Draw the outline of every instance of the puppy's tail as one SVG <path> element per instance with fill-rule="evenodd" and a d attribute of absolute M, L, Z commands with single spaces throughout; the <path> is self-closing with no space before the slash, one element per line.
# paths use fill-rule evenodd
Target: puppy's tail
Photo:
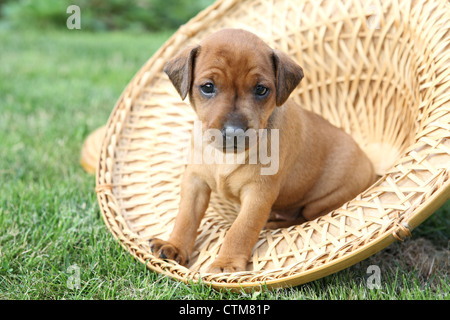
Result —
<path fill-rule="evenodd" d="M 372 161 L 376 175 L 382 176 L 390 169 L 401 156 L 401 150 L 397 147 L 385 142 L 372 142 L 363 147 L 361 147 L 371 161 Z"/>

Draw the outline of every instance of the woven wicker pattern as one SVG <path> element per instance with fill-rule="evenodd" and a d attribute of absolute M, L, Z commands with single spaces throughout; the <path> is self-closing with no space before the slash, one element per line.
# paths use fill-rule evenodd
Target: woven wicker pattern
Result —
<path fill-rule="evenodd" d="M 83 144 L 81 152 L 80 163 L 85 170 L 86 171 L 91 174 L 95 173 L 96 167 L 98 163 L 99 159 L 99 152 L 103 139 L 105 131 L 105 126 L 99 128 L 90 134 L 86 139 Z"/>
<path fill-rule="evenodd" d="M 183 281 L 201 281 L 217 287 L 248 288 L 265 284 L 269 287 L 294 285 L 313 280 L 344 268 L 365 258 L 398 239 L 402 239 L 449 198 L 450 184 L 450 6 L 447 1 L 372 1 L 344 0 L 340 1 L 224 0 L 217 2 L 180 29 L 142 68 L 126 88 L 116 105 L 107 124 L 97 172 L 97 191 L 101 212 L 110 231 L 134 256 L 153 270 Z M 334 124 L 350 133 L 372 159 L 381 178 L 370 188 L 337 210 L 316 220 L 299 226 L 262 232 L 246 271 L 232 274 L 208 274 L 204 272 L 217 254 L 226 233 L 239 208 L 213 195 L 209 209 L 200 227 L 194 254 L 188 268 L 153 257 L 146 241 L 155 236 L 166 239 L 171 232 L 178 207 L 180 177 L 184 167 L 181 155 L 186 142 L 186 132 L 190 132 L 195 116 L 191 108 L 182 101 L 162 70 L 164 63 L 186 45 L 197 42 L 206 35 L 225 27 L 244 28 L 257 34 L 272 46 L 290 54 L 305 70 L 305 78 L 291 96 L 304 107 L 320 114 Z"/>

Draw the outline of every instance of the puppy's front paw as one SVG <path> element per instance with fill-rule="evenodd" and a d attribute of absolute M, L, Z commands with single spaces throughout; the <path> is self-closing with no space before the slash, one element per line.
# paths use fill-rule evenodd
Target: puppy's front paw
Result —
<path fill-rule="evenodd" d="M 212 264 L 209 268 L 209 272 L 212 273 L 229 273 L 234 272 L 245 271 L 247 262 L 246 259 L 230 258 L 222 258 L 218 257 Z"/>
<path fill-rule="evenodd" d="M 187 265 L 189 262 L 189 256 L 186 250 L 181 249 L 170 243 L 166 241 L 157 238 L 149 239 L 150 245 L 150 249 L 155 256 L 164 259 L 168 259 L 176 261 L 179 265 Z"/>

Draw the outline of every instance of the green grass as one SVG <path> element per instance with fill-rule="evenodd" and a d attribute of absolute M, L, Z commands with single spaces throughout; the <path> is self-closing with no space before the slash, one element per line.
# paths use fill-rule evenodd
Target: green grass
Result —
<path fill-rule="evenodd" d="M 423 238 L 430 242 L 437 251 L 448 254 L 450 206 L 449 201 L 413 233 L 413 239 L 402 244 L 397 243 L 371 258 L 343 271 L 299 287 L 260 293 L 242 293 L 218 292 L 205 285 L 184 285 L 149 271 L 122 248 L 107 230 L 100 215 L 94 190 L 94 177 L 85 173 L 79 165 L 80 148 L 88 134 L 105 123 L 122 90 L 142 65 L 168 37 L 171 33 L 143 34 L 109 33 L 93 34 L 82 31 L 63 30 L 44 33 L 0 31 L 0 299 L 449 299 L 448 261 L 429 274 L 400 254 L 410 243 Z M 380 266 L 382 280 L 380 289 L 368 289 L 367 284 L 367 266 L 374 263 Z M 79 286 L 72 287 L 75 272 L 70 266 L 76 266 L 80 276 Z M 386 263 L 382 262 L 385 252 L 393 253 Z"/>

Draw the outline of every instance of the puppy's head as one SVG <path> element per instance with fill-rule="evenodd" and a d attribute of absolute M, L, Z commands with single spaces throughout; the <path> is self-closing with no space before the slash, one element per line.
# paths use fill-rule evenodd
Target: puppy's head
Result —
<path fill-rule="evenodd" d="M 190 101 L 203 125 L 203 129 L 219 129 L 223 134 L 224 139 L 237 132 L 244 132 L 248 129 L 258 130 L 266 128 L 269 118 L 275 107 L 283 105 L 291 93 L 303 78 L 303 69 L 284 53 L 272 49 L 257 36 L 247 31 L 236 29 L 224 29 L 205 38 L 199 45 L 186 48 L 166 64 L 164 69 L 183 100 L 189 94 Z"/>

